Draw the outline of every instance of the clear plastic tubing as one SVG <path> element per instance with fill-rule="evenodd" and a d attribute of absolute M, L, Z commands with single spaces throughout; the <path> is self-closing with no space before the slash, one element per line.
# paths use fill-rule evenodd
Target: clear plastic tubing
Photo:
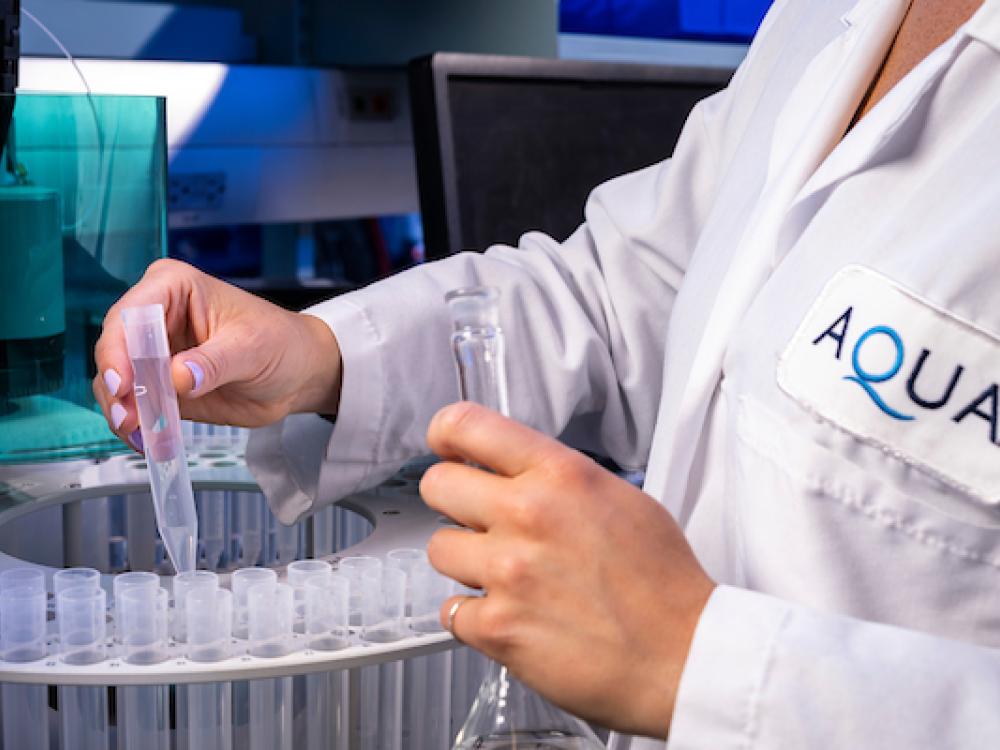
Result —
<path fill-rule="evenodd" d="M 264 583 L 277 583 L 277 575 L 275 571 L 267 568 L 255 567 L 238 569 L 231 575 L 231 589 L 233 594 L 234 620 L 233 634 L 236 638 L 247 639 L 249 635 L 248 591 L 254 586 Z"/>
<path fill-rule="evenodd" d="M 39 569 L 23 567 L 10 569 L 0 575 L 0 656 L 7 661 L 33 661 L 46 657 L 46 597 L 44 573 Z M 3 748 L 49 747 L 47 686 L 41 685 L 3 684 L 2 690 L 3 732 Z"/>
<path fill-rule="evenodd" d="M 195 503 L 187 466 L 177 398 L 171 375 L 171 359 L 162 304 L 124 308 L 122 315 L 129 355 L 133 368 L 135 393 L 158 527 L 168 556 L 178 574 L 194 570 L 197 562 L 198 521 Z"/>
<path fill-rule="evenodd" d="M 213 662 L 225 659 L 231 654 L 230 641 L 232 622 L 233 595 L 227 589 L 194 588 L 187 594 L 186 607 L 187 657 L 194 662 Z M 187 750 L 231 750 L 233 746 L 232 725 L 232 683 L 194 684 L 187 686 Z"/>

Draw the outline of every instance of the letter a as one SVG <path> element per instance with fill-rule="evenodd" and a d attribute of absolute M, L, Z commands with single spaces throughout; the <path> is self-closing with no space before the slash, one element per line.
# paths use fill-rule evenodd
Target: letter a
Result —
<path fill-rule="evenodd" d="M 953 418 L 954 422 L 958 423 L 971 413 L 986 420 L 990 425 L 990 441 L 996 445 L 997 438 L 998 406 L 998 385 L 994 383 L 988 388 L 975 400 L 963 409 Z M 989 401 L 989 411 L 984 411 L 979 408 L 985 401 Z"/>
<path fill-rule="evenodd" d="M 830 336 L 836 343 L 836 350 L 835 359 L 840 359 L 843 344 L 853 310 L 853 306 L 847 308 L 845 312 L 821 334 L 812 341 L 813 346 L 817 344 L 825 338 Z"/>

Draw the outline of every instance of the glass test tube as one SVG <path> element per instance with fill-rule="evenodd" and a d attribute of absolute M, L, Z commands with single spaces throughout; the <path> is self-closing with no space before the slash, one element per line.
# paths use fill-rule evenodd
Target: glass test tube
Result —
<path fill-rule="evenodd" d="M 171 374 L 171 359 L 162 304 L 123 309 L 122 314 L 128 349 L 134 372 L 134 387 L 158 527 L 168 556 L 178 573 L 194 570 L 197 562 L 198 521 L 187 464 L 176 393 Z"/>

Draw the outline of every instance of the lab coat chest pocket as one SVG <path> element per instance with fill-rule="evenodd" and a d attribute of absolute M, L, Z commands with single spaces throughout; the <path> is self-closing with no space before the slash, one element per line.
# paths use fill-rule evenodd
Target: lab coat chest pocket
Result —
<path fill-rule="evenodd" d="M 921 500 L 924 484 L 909 466 L 896 471 L 875 472 L 854 460 L 871 447 L 839 431 L 832 441 L 817 441 L 754 395 L 730 395 L 733 438 L 727 468 L 727 501 L 735 504 L 744 580 L 748 587 L 831 611 L 993 646 L 1000 645 L 1000 607 L 995 592 L 1000 579 L 1000 528 L 980 526 L 960 520 Z M 953 489 L 955 502 L 973 502 Z M 819 430 L 837 430 L 818 422 Z"/>

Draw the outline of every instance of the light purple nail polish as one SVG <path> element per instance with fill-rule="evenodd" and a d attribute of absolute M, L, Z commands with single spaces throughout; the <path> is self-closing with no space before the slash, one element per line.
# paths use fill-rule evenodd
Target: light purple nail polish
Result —
<path fill-rule="evenodd" d="M 110 414 L 113 427 L 116 432 L 119 429 L 127 416 L 127 411 L 120 403 L 114 403 L 111 407 Z"/>
<path fill-rule="evenodd" d="M 204 381 L 204 371 L 195 361 L 184 361 L 185 366 L 188 368 L 192 375 L 194 380 L 194 386 L 192 390 L 192 393 L 199 391 Z"/>
<path fill-rule="evenodd" d="M 144 445 L 140 430 L 136 429 L 130 434 L 128 439 L 130 443 L 138 452 L 142 453 L 144 450 Z"/>
<path fill-rule="evenodd" d="M 113 369 L 108 368 L 103 374 L 103 379 L 109 393 L 112 397 L 116 396 L 121 384 L 121 376 Z"/>

